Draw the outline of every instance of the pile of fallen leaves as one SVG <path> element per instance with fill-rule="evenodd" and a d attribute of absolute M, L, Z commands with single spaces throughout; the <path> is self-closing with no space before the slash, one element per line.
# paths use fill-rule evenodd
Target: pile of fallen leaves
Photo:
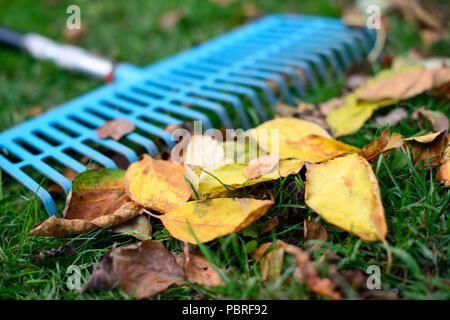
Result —
<path fill-rule="evenodd" d="M 250 152 L 251 146 L 246 139 L 221 142 L 207 135 L 194 135 L 183 150 L 182 163 L 157 159 L 147 155 L 124 170 L 104 168 L 82 172 L 74 178 L 62 218 L 53 216 L 34 227 L 29 233 L 36 236 L 69 237 L 97 229 L 111 228 L 113 232 L 131 234 L 142 242 L 116 247 L 104 256 L 83 290 L 108 290 L 120 285 L 125 292 L 137 298 L 148 298 L 174 285 L 193 283 L 208 286 L 223 285 L 223 271 L 211 264 L 202 255 L 192 252 L 191 244 L 204 243 L 241 230 L 265 215 L 274 203 L 273 197 L 257 188 L 245 198 L 237 197 L 236 190 L 297 174 L 305 167 L 306 181 L 303 196 L 306 204 L 324 220 L 367 241 L 381 241 L 385 243 L 388 230 L 378 182 L 371 165 L 382 154 L 387 157 L 392 150 L 410 148 L 415 162 L 439 168 L 436 178 L 446 186 L 450 185 L 450 154 L 447 118 L 442 114 L 423 108 L 417 110 L 415 118 L 428 118 L 438 130 L 425 135 L 407 138 L 385 129 L 379 137 L 361 149 L 334 139 L 358 130 L 372 115 L 375 110 L 432 89 L 441 90 L 450 83 L 450 68 L 443 66 L 429 70 L 423 63 L 400 69 L 385 70 L 362 84 L 346 96 L 315 109 L 302 104 L 295 110 L 302 114 L 309 110 L 309 120 L 295 118 L 295 112 L 266 122 L 243 134 L 257 143 L 257 152 Z M 298 266 L 293 277 L 314 292 L 332 299 L 343 298 L 335 282 L 329 278 L 321 278 L 317 271 L 318 264 L 311 261 L 308 254 L 299 247 L 279 241 L 262 245 L 252 256 L 260 261 L 262 278 L 271 282 L 281 275 L 284 253 L 294 256 Z M 151 240 L 151 221 L 159 220 L 171 235 L 182 242 L 185 250 L 178 254 L 171 254 L 162 243 Z M 118 139 L 135 128 L 125 120 L 115 119 L 97 130 L 100 137 Z M 320 223 L 305 221 L 305 239 L 327 240 L 327 231 Z M 275 130 L 280 134 L 277 152 L 272 152 L 267 130 Z M 271 220 L 264 233 L 279 222 Z M 318 244 L 308 248 L 315 250 Z"/>

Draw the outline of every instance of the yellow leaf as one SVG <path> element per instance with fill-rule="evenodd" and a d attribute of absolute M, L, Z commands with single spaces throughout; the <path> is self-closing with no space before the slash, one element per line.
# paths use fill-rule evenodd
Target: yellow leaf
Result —
<path fill-rule="evenodd" d="M 361 94 L 387 79 L 396 75 L 411 71 L 419 70 L 423 68 L 419 66 L 415 66 L 397 70 L 390 69 L 379 72 L 374 78 L 367 81 L 365 85 L 348 94 L 343 102 L 342 106 L 330 111 L 327 116 L 327 122 L 332 129 L 335 136 L 338 137 L 347 135 L 361 128 L 364 124 L 372 115 L 374 111 L 383 107 L 391 105 L 397 102 L 399 100 L 392 97 L 379 96 L 381 97 L 375 101 L 361 101 Z"/>
<path fill-rule="evenodd" d="M 194 244 L 198 243 L 189 230 L 188 223 L 198 240 L 201 242 L 207 242 L 230 233 L 236 232 L 246 227 L 264 215 L 274 203 L 269 200 L 258 200 L 249 198 L 241 199 L 220 198 L 207 200 L 187 202 L 172 210 L 163 215 L 158 216 L 147 212 L 154 217 L 160 219 L 166 228 L 174 238 Z"/>
<path fill-rule="evenodd" d="M 295 142 L 288 142 L 286 149 L 290 148 L 289 151 L 290 157 L 293 157 L 312 162 L 319 162 L 327 160 L 343 154 L 359 152 L 359 149 L 355 147 L 336 140 L 316 135 L 309 135 Z"/>
<path fill-rule="evenodd" d="M 280 159 L 285 159 L 291 157 L 293 157 L 291 143 L 299 140 L 308 135 L 319 135 L 327 138 L 331 138 L 328 132 L 317 124 L 303 120 L 294 118 L 278 118 L 273 120 L 268 121 L 249 131 L 249 135 L 257 140 L 258 144 L 269 153 L 277 153 L 280 155 Z"/>
<path fill-rule="evenodd" d="M 378 182 L 369 163 L 362 157 L 355 154 L 344 156 L 319 164 L 311 165 L 307 172 L 307 179 L 305 189 L 305 203 L 327 221 L 343 229 L 353 233 L 365 240 L 369 241 L 384 240 L 387 230 L 387 225 L 385 219 Z"/>
<path fill-rule="evenodd" d="M 331 111 L 330 112 L 327 117 L 327 122 L 333 130 L 335 136 L 339 137 L 347 135 L 361 128 L 364 124 L 372 115 L 375 110 L 396 103 L 398 100 L 390 99 L 384 100 L 377 102 L 366 102 L 364 101 L 358 102 L 358 95 L 361 91 L 361 89 L 357 89 L 354 93 L 347 95 L 344 105 Z"/>
<path fill-rule="evenodd" d="M 214 193 L 226 191 L 228 186 L 231 189 L 240 188 L 257 184 L 263 182 L 278 179 L 281 177 L 285 177 L 289 175 L 298 173 L 303 166 L 304 162 L 301 160 L 281 160 L 277 169 L 276 168 L 269 173 L 263 175 L 255 179 L 248 180 L 244 172 L 247 165 L 243 164 L 228 164 L 200 178 L 199 187 L 200 194 Z"/>
<path fill-rule="evenodd" d="M 164 213 L 187 201 L 191 195 L 191 190 L 187 182 L 184 177 L 185 169 L 182 165 L 164 160 L 156 160 L 145 154 L 143 159 L 130 165 L 125 176 L 124 182 L 127 193 L 133 201 L 145 207 Z"/>

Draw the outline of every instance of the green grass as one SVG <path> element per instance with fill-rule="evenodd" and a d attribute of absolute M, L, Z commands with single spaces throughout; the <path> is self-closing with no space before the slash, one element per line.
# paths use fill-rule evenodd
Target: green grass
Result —
<path fill-rule="evenodd" d="M 449 221 L 450 190 L 437 183 L 434 178 L 436 170 L 414 165 L 408 150 L 395 150 L 389 157 L 382 157 L 373 167 L 379 182 L 389 230 L 387 237 L 394 259 L 391 271 L 386 270 L 387 257 L 385 246 L 379 242 L 369 243 L 323 221 L 329 233 L 329 239 L 320 250 L 310 254 L 317 262 L 327 249 L 341 257 L 337 265 L 344 270 L 358 269 L 365 272 L 370 265 L 379 265 L 382 271 L 382 286 L 385 291 L 397 291 L 402 299 L 450 299 L 450 262 L 448 257 L 450 244 Z M 71 264 L 81 267 L 82 284 L 86 282 L 101 256 L 115 244 L 135 242 L 134 238 L 113 234 L 108 230 L 101 230 L 66 239 L 30 237 L 28 231 L 47 216 L 40 202 L 24 188 L 3 173 L 0 181 L 0 299 L 129 299 L 119 288 L 112 291 L 80 295 L 66 286 L 68 278 L 67 269 Z M 115 59 L 145 65 L 230 29 L 244 22 L 240 4 L 235 4 L 222 8 L 203 0 L 192 1 L 124 1 L 111 3 L 103 1 L 77 1 L 81 7 L 83 20 L 88 26 L 87 38 L 80 45 Z M 243 231 L 223 237 L 199 248 L 216 265 L 224 270 L 225 285 L 219 288 L 207 289 L 200 286 L 171 287 L 153 299 L 193 299 L 201 295 L 214 299 L 321 299 L 305 287 L 288 280 L 294 271 L 295 261 L 286 256 L 282 277 L 272 285 L 261 280 L 259 263 L 251 258 L 251 250 L 258 244 L 278 239 L 304 247 L 303 234 L 303 221 L 321 219 L 295 195 L 294 187 L 304 188 L 304 170 L 297 175 L 262 185 L 273 193 L 276 203 L 265 216 Z M 97 81 L 59 70 L 49 63 L 36 62 L 26 55 L 0 49 L 0 125 L 1 131 L 26 119 L 28 110 L 34 106 L 49 109 L 99 85 Z M 12 1 L 0 0 L 0 19 L 5 25 L 24 31 L 33 31 L 61 40 L 66 15 L 64 10 L 71 1 Z M 332 1 L 292 1 L 255 1 L 262 13 L 281 12 L 295 12 L 339 16 L 341 6 Z M 390 50 L 400 53 L 420 44 L 417 40 L 417 26 L 410 27 L 402 19 L 396 19 L 388 43 Z M 188 7 L 190 14 L 175 28 L 166 33 L 157 29 L 157 17 L 169 10 L 180 6 Z M 383 131 L 371 120 L 355 134 L 346 137 L 341 140 L 361 148 Z M 416 108 L 425 105 L 450 115 L 450 104 L 445 101 L 438 101 L 427 95 L 420 95 L 401 104 L 411 113 Z M 58 247 L 63 244 L 72 244 L 77 252 L 76 256 L 49 258 L 37 262 L 32 260 L 37 251 Z M 180 250 L 180 243 L 171 237 L 159 222 L 153 220 L 153 239 L 163 241 L 170 251 Z M 432 127 L 426 126 L 421 130 L 414 121 L 406 119 L 390 130 L 408 136 L 424 133 Z M 340 94 L 341 86 L 337 85 L 315 92 L 309 97 L 309 101 L 320 102 L 331 96 Z M 281 222 L 275 229 L 261 237 L 255 237 L 255 232 L 277 214 Z M 435 46 L 440 54 L 448 54 L 448 45 L 442 44 Z M 326 276 L 331 269 L 332 265 L 324 263 L 319 270 Z M 377 110 L 376 115 L 385 114 L 396 106 Z M 348 297 L 355 297 L 351 288 L 345 287 Z M 244 196 L 253 190 L 250 188 L 237 192 Z M 60 209 L 65 205 L 62 196 L 57 203 Z"/>

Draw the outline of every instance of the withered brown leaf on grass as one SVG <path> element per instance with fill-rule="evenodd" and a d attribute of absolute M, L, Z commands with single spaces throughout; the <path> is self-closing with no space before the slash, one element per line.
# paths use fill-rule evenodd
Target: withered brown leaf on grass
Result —
<path fill-rule="evenodd" d="M 439 169 L 436 175 L 436 178 L 442 183 L 446 186 L 450 186 L 450 141 L 449 134 L 448 133 L 447 138 L 447 145 L 446 150 L 445 150 L 441 160 Z"/>
<path fill-rule="evenodd" d="M 408 118 L 409 114 L 408 113 L 405 109 L 400 107 L 401 108 L 396 108 L 384 116 L 378 116 L 374 119 L 377 125 L 381 127 L 382 126 L 388 126 L 392 127 L 396 125 L 401 121 L 404 119 Z"/>
<path fill-rule="evenodd" d="M 190 282 L 199 284 L 207 287 L 214 286 L 222 284 L 222 280 L 218 273 L 205 257 L 199 254 L 195 253 L 190 253 L 188 257 L 184 257 L 183 262 L 183 267 L 185 278 Z"/>
<path fill-rule="evenodd" d="M 418 136 L 404 139 L 411 148 L 414 160 L 416 164 L 422 161 L 426 161 L 430 159 L 436 158 L 429 163 L 433 166 L 438 165 L 440 161 L 444 151 L 447 145 L 448 139 L 447 133 L 444 131 L 440 132 L 430 133 L 422 136 Z"/>
<path fill-rule="evenodd" d="M 316 271 L 316 264 L 310 260 L 309 255 L 298 247 L 293 245 L 285 245 L 284 248 L 285 253 L 292 255 L 296 260 L 297 264 L 298 272 L 295 273 L 296 277 L 296 281 L 300 282 L 304 282 L 310 290 L 316 293 L 324 296 L 334 300 L 340 300 L 342 297 L 340 293 L 336 290 L 337 285 L 331 279 L 327 278 L 320 278 Z"/>
<path fill-rule="evenodd" d="M 450 125 L 449 120 L 447 116 L 441 112 L 432 110 L 430 110 L 425 106 L 424 106 L 420 108 L 414 111 L 415 112 L 411 115 L 411 119 L 418 120 L 422 117 L 426 118 L 426 119 L 432 124 L 434 131 L 438 132 L 439 131 L 448 131 Z"/>
<path fill-rule="evenodd" d="M 279 224 L 279 218 L 277 214 L 274 218 L 273 218 L 259 231 L 258 236 L 260 236 L 268 232 L 274 228 Z"/>
<path fill-rule="evenodd" d="M 73 181 L 72 188 L 67 200 L 64 212 L 64 218 L 60 218 L 55 215 L 35 226 L 30 232 L 30 235 L 58 237 L 58 238 L 71 236 L 87 232 L 93 230 L 121 224 L 139 214 L 140 207 L 129 199 L 124 191 L 123 182 L 125 171 L 122 170 L 101 168 L 103 169 L 91 170 L 80 173 Z"/>
<path fill-rule="evenodd" d="M 382 153 L 387 153 L 393 149 L 400 148 L 403 144 L 403 138 L 399 133 L 394 133 L 390 136 L 387 128 L 382 133 L 380 137 L 377 138 L 373 141 L 362 148 L 359 154 L 368 160 L 372 162 L 377 160 L 379 155 Z"/>
<path fill-rule="evenodd" d="M 164 31 L 168 31 L 174 28 L 179 24 L 181 20 L 187 16 L 188 14 L 187 10 L 184 8 L 176 8 L 176 9 L 168 11 L 161 16 L 158 21 L 158 25 L 159 29 Z"/>
<path fill-rule="evenodd" d="M 125 191 L 124 184 L 124 170 L 102 168 L 97 170 L 91 170 L 85 171 L 76 176 L 72 184 L 72 189 L 68 196 L 65 208 L 63 214 L 64 218 L 69 220 L 76 219 L 92 220 L 98 217 L 106 215 L 114 212 L 124 204 L 131 201 Z"/>
<path fill-rule="evenodd" d="M 163 160 L 156 160 L 145 154 L 143 159 L 130 165 L 126 173 L 124 180 L 125 189 L 130 198 L 137 203 L 143 206 L 163 213 L 171 210 L 188 200 L 191 195 L 191 190 L 184 176 L 185 168 L 180 164 Z"/>
<path fill-rule="evenodd" d="M 310 240 L 319 240 L 326 241 L 328 240 L 328 236 L 326 228 L 319 222 L 321 221 L 313 221 L 305 220 L 304 223 L 304 241 L 306 242 Z M 308 244 L 307 249 L 314 251 L 315 251 L 321 248 L 321 244 Z"/>
<path fill-rule="evenodd" d="M 70 220 L 58 217 L 54 215 L 35 226 L 29 233 L 30 235 L 61 238 L 73 236 L 90 231 L 103 228 L 116 226 L 121 224 L 138 215 L 141 208 L 132 202 L 127 202 L 112 213 L 98 217 L 92 220 L 76 219 L 72 219 Z"/>
<path fill-rule="evenodd" d="M 276 246 L 269 252 L 267 254 L 266 252 L 272 244 L 271 242 L 261 244 L 257 251 L 252 254 L 254 260 L 260 259 L 261 275 L 262 279 L 267 281 L 272 282 L 276 280 L 280 277 L 282 270 L 283 266 L 284 252 L 284 246 L 286 245 L 284 242 L 277 240 Z"/>
<path fill-rule="evenodd" d="M 115 227 L 112 230 L 113 233 L 120 233 L 135 232 L 139 233 L 132 235 L 137 239 L 141 240 L 145 240 L 149 239 L 152 233 L 152 227 L 148 217 L 144 215 L 139 215 L 122 224 Z"/>
<path fill-rule="evenodd" d="M 135 127 L 133 123 L 127 120 L 123 119 L 115 119 L 107 121 L 101 126 L 97 128 L 97 134 L 98 138 L 102 139 L 111 138 L 117 141 L 118 140 L 125 135 L 133 131 Z"/>
<path fill-rule="evenodd" d="M 450 68 L 440 68 L 438 69 L 427 69 L 411 70 L 398 73 L 380 80 L 364 88 L 358 97 L 359 100 L 368 101 L 379 101 L 385 99 L 389 99 L 404 100 L 408 98 L 413 97 L 428 90 L 439 87 L 450 82 Z"/>
<path fill-rule="evenodd" d="M 110 290 L 119 285 L 128 294 L 138 299 L 149 298 L 165 290 L 172 285 L 182 282 L 184 278 L 182 268 L 178 265 L 174 256 L 159 242 L 151 240 L 146 240 L 136 244 L 130 244 L 114 248 L 108 253 L 102 257 L 99 264 L 82 290 L 82 293 L 90 291 L 106 290 Z"/>

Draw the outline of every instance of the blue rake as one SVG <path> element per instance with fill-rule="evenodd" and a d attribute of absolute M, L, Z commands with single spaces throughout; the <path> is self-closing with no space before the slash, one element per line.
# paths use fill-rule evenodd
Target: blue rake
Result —
<path fill-rule="evenodd" d="M 49 158 L 79 173 L 86 169 L 85 165 L 76 160 L 71 154 L 75 151 L 108 168 L 117 168 L 116 163 L 102 152 L 109 150 L 122 155 L 131 163 L 138 160 L 138 156 L 129 143 L 143 147 L 149 154 L 154 155 L 158 150 L 153 140 L 158 137 L 169 147 L 173 146 L 172 136 L 163 128 L 171 124 L 179 124 L 189 120 L 201 120 L 205 129 L 215 126 L 248 128 L 271 117 L 278 93 L 287 104 L 294 104 L 294 96 L 303 96 L 307 87 L 315 87 L 319 82 L 327 84 L 340 77 L 355 62 L 362 62 L 374 44 L 375 36 L 371 30 L 348 28 L 338 19 L 321 17 L 290 15 L 270 15 L 220 36 L 203 44 L 142 68 L 127 64 L 118 65 L 114 73 L 114 83 L 104 85 L 92 91 L 43 114 L 0 133 L 0 168 L 40 197 L 48 214 L 58 214 L 52 196 L 23 170 L 30 167 L 44 175 L 57 184 L 68 194 L 71 188 L 71 182 L 48 163 Z M 127 135 L 118 142 L 111 139 L 99 139 L 95 129 L 109 119 L 122 118 L 133 122 L 138 130 Z"/>

